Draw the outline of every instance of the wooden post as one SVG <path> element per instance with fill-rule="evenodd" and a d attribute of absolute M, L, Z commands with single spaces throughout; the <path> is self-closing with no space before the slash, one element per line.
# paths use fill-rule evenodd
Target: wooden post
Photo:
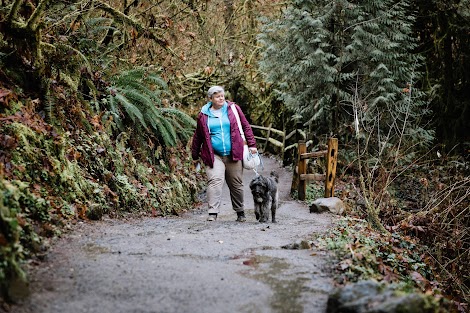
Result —
<path fill-rule="evenodd" d="M 301 179 L 301 174 L 306 174 L 307 166 L 307 161 L 306 159 L 301 157 L 303 155 L 302 154 L 306 153 L 306 144 L 304 140 L 298 142 L 298 199 L 304 201 L 306 197 L 306 190 L 307 182 L 305 179 Z"/>
<path fill-rule="evenodd" d="M 328 151 L 326 157 L 326 167 L 325 190 L 325 198 L 332 197 L 334 196 L 334 185 L 336 170 L 337 162 L 338 140 L 337 138 L 330 138 L 328 142 Z"/>
<path fill-rule="evenodd" d="M 296 160 L 297 158 L 297 163 L 295 163 L 294 168 L 294 173 L 298 166 L 298 162 L 299 158 L 298 153 L 299 149 L 298 142 L 302 140 L 300 134 L 300 130 L 302 126 L 302 123 L 298 122 L 296 123 L 295 142 L 297 142 L 297 149 L 293 149 L 294 154 L 293 155 L 293 160 Z M 295 191 L 297 191 L 297 183 L 298 183 L 297 181 L 295 182 L 296 186 Z M 297 170 L 298 172 L 298 169 Z"/>
<path fill-rule="evenodd" d="M 282 165 L 285 166 L 286 166 L 285 154 L 286 140 L 286 130 L 284 122 L 283 131 L 282 144 L 281 155 Z"/>
<path fill-rule="evenodd" d="M 297 159 L 297 161 L 293 162 L 293 176 L 291 184 L 291 194 L 292 196 L 296 193 L 294 192 L 298 192 L 299 180 L 300 182 L 299 166 L 300 158 L 299 153 L 299 149 L 300 145 L 298 141 L 297 145 L 297 149 L 294 149 L 294 154 L 296 155 Z"/>
<path fill-rule="evenodd" d="M 263 151 L 266 152 L 267 150 L 268 145 L 271 132 L 272 124 L 271 122 L 268 127 L 267 136 L 265 142 Z"/>

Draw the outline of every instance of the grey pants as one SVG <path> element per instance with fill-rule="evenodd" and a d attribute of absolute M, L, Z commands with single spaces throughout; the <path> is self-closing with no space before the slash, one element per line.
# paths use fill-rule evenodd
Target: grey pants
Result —
<path fill-rule="evenodd" d="M 213 168 L 206 167 L 206 171 L 208 182 L 207 192 L 208 200 L 208 213 L 219 213 L 224 183 L 224 180 L 229 188 L 233 211 L 240 212 L 244 211 L 244 202 L 243 177 L 243 169 L 241 161 L 234 161 L 229 157 L 222 157 L 215 154 L 214 164 Z"/>

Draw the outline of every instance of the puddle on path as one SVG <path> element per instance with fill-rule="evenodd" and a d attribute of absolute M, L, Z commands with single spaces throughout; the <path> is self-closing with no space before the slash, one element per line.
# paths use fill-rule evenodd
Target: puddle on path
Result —
<path fill-rule="evenodd" d="M 253 266 L 255 270 L 245 272 L 244 275 L 269 285 L 273 292 L 274 293 L 271 300 L 271 306 L 274 312 L 303 312 L 304 310 L 301 300 L 302 291 L 305 291 L 305 284 L 308 280 L 307 278 L 294 275 L 290 276 L 290 279 L 286 279 L 286 272 L 290 267 L 288 263 L 282 259 L 265 256 L 256 255 L 251 258 L 243 262 L 246 265 Z"/>

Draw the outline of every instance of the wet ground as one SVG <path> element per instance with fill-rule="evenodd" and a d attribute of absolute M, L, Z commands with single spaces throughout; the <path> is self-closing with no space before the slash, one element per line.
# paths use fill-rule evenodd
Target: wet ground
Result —
<path fill-rule="evenodd" d="M 279 166 L 275 159 L 263 158 L 265 169 L 259 172 L 266 176 L 274 168 L 281 175 L 279 184 L 281 203 L 277 216 L 278 223 L 260 224 L 255 220 L 249 182 L 255 175 L 253 171 L 244 171 L 247 222 L 243 223 L 235 222 L 236 215 L 231 208 L 228 190 L 225 186 L 221 212 L 216 222 L 206 222 L 206 205 L 178 217 L 119 220 L 107 219 L 97 222 L 78 223 L 74 230 L 53 244 L 45 261 L 34 268 L 31 274 L 31 295 L 22 304 L 11 307 L 10 312 L 26 313 L 85 312 L 115 313 L 174 312 L 248 312 L 252 313 L 285 312 L 325 312 L 328 294 L 332 288 L 332 280 L 328 270 L 328 257 L 326 252 L 314 249 L 291 249 L 303 240 L 310 239 L 312 234 L 324 232 L 330 227 L 334 216 L 327 214 L 310 214 L 307 206 L 289 198 L 292 174 Z"/>

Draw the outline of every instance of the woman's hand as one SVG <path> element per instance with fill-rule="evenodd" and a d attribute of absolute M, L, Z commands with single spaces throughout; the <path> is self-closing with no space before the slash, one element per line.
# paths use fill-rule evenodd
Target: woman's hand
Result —
<path fill-rule="evenodd" d="M 251 154 L 256 154 L 258 152 L 256 147 L 249 147 L 249 150 Z"/>

